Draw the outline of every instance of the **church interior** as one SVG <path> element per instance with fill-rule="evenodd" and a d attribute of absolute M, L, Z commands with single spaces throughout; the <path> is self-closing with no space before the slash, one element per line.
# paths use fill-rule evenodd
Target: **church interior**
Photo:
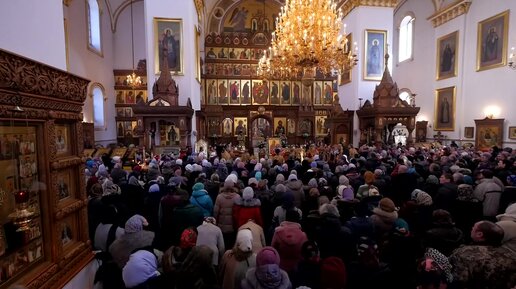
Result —
<path fill-rule="evenodd" d="M 28 0 L 24 1 L 3 1 L 0 5 L 0 221 L 0 289 L 21 283 L 31 288 L 91 288 L 98 264 L 92 252 L 88 224 L 87 160 L 106 156 L 121 159 L 129 173 L 133 166 L 157 155 L 183 155 L 205 153 L 229 145 L 237 157 L 270 158 L 281 149 L 292 147 L 290 153 L 302 159 L 308 153 L 299 148 L 309 144 L 357 148 L 364 146 L 445 147 L 454 145 L 486 152 L 495 147 L 516 149 L 516 116 L 512 114 L 516 104 L 516 57 L 514 49 L 516 42 L 516 0 L 313 0 L 322 4 L 310 10 L 295 9 L 312 0 Z M 297 19 L 284 20 L 294 13 L 299 13 Z M 329 12 L 328 18 L 314 19 Z"/>

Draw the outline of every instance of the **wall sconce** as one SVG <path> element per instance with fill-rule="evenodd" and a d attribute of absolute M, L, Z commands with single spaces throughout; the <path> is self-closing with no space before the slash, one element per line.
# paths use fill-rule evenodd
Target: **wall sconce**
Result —
<path fill-rule="evenodd" d="M 514 63 L 515 57 L 516 57 L 515 52 L 515 47 L 511 47 L 511 53 L 510 51 L 508 66 L 513 69 L 516 70 L 516 63 Z"/>
<path fill-rule="evenodd" d="M 493 105 L 489 106 L 488 106 L 484 109 L 484 113 L 486 117 L 487 118 L 491 119 L 495 118 L 499 116 L 501 111 L 500 107 Z"/>

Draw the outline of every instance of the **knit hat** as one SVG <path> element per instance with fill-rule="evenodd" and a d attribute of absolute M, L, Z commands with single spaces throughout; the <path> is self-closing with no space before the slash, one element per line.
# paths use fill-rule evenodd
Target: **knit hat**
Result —
<path fill-rule="evenodd" d="M 256 267 L 260 266 L 274 264 L 279 265 L 280 263 L 280 258 L 279 254 L 275 248 L 268 246 L 261 248 L 256 257 Z"/>
<path fill-rule="evenodd" d="M 243 229 L 238 231 L 236 239 L 235 245 L 239 250 L 244 252 L 248 252 L 252 251 L 252 245 L 253 239 L 251 230 L 247 229 Z"/>
<path fill-rule="evenodd" d="M 434 175 L 429 175 L 426 180 L 426 183 L 429 184 L 439 184 L 439 182 L 438 178 Z"/>
<path fill-rule="evenodd" d="M 311 167 L 312 168 L 316 168 L 317 166 L 317 164 L 314 160 L 313 163 L 312 161 L 310 165 Z"/>
<path fill-rule="evenodd" d="M 507 176 L 507 182 L 509 182 L 513 185 L 511 186 L 516 186 L 516 175 L 512 174 L 514 175 L 511 175 Z"/>
<path fill-rule="evenodd" d="M 205 188 L 203 183 L 198 182 L 197 184 L 196 182 L 192 188 L 193 192 L 194 191 L 204 190 Z"/>
<path fill-rule="evenodd" d="M 129 259 L 122 271 L 122 277 L 126 288 L 132 288 L 137 286 L 145 282 L 149 279 L 160 275 L 157 269 L 158 267 L 158 261 L 156 256 L 151 252 L 147 250 L 139 250 L 130 255 Z"/>
<path fill-rule="evenodd" d="M 425 255 L 424 253 L 425 258 L 432 259 L 443 272 L 445 275 L 447 283 L 450 284 L 453 282 L 453 276 L 451 272 L 452 267 L 447 257 L 441 253 L 437 250 L 432 248 L 427 248 Z"/>
<path fill-rule="evenodd" d="M 317 180 L 315 178 L 311 178 L 308 183 L 308 187 L 313 188 L 317 188 L 318 186 Z"/>
<path fill-rule="evenodd" d="M 255 174 L 255 178 L 258 182 L 259 181 L 262 179 L 262 173 L 260 172 L 256 172 Z"/>
<path fill-rule="evenodd" d="M 230 179 L 226 179 L 224 183 L 224 187 L 223 187 L 225 190 L 230 189 L 234 189 L 234 187 L 235 183 L 231 180 Z"/>
<path fill-rule="evenodd" d="M 297 181 L 298 179 L 296 175 L 294 174 L 290 174 L 288 178 L 288 181 Z"/>
<path fill-rule="evenodd" d="M 256 178 L 250 178 L 248 181 L 248 185 L 250 186 L 254 184 L 255 185 L 257 186 L 258 184 L 258 182 Z"/>
<path fill-rule="evenodd" d="M 176 165 L 182 166 L 183 164 L 183 163 L 182 159 L 178 159 L 175 161 Z"/>
<path fill-rule="evenodd" d="M 408 223 L 403 219 L 402 218 L 398 218 L 394 223 L 394 226 L 395 232 L 404 236 L 408 236 L 410 232 Z"/>
<path fill-rule="evenodd" d="M 283 174 L 277 174 L 276 177 L 276 182 L 284 182 L 285 180 L 285 178 Z"/>
<path fill-rule="evenodd" d="M 321 288 L 345 288 L 347 283 L 347 273 L 345 265 L 341 258 L 335 257 L 328 257 L 323 260 L 321 264 Z"/>
<path fill-rule="evenodd" d="M 197 233 L 191 228 L 186 228 L 182 233 L 180 239 L 180 243 L 179 247 L 183 249 L 191 248 L 195 246 L 196 245 L 197 237 Z"/>
<path fill-rule="evenodd" d="M 226 180 L 229 179 L 234 183 L 232 184 L 236 184 L 238 182 L 238 178 L 237 175 L 233 174 L 229 174 L 226 179 Z"/>
<path fill-rule="evenodd" d="M 142 216 L 138 214 L 134 215 L 126 221 L 125 226 L 125 233 L 134 233 L 142 231 L 144 226 L 148 225 L 148 224 L 147 220 Z"/>
<path fill-rule="evenodd" d="M 254 192 L 252 188 L 251 187 L 248 187 L 244 188 L 244 189 L 242 193 L 242 198 L 245 200 L 249 200 L 253 198 L 254 196 Z"/>

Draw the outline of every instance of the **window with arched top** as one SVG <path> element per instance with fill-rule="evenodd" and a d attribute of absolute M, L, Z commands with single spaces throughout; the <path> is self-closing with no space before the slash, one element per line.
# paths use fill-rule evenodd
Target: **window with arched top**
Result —
<path fill-rule="evenodd" d="M 88 41 L 88 48 L 93 51 L 102 56 L 101 28 L 100 20 L 101 12 L 98 0 L 86 0 L 87 12 Z"/>
<path fill-rule="evenodd" d="M 105 114 L 105 102 L 106 100 L 104 87 L 97 83 L 96 83 L 91 86 L 92 110 L 94 126 L 97 129 L 106 129 Z"/>
<path fill-rule="evenodd" d="M 413 41 L 414 31 L 413 27 L 415 18 L 411 15 L 406 15 L 402 20 L 399 27 L 399 37 L 398 58 L 398 62 L 402 62 L 409 59 L 413 58 Z"/>

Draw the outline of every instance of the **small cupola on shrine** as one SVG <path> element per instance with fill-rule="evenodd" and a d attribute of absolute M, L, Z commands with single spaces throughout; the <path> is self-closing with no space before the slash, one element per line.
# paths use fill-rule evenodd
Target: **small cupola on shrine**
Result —
<path fill-rule="evenodd" d="M 377 85 L 373 94 L 373 104 L 368 99 L 361 108 L 357 112 L 359 119 L 359 126 L 361 131 L 360 144 L 373 142 L 390 144 L 394 142 L 392 131 L 394 127 L 399 123 L 407 128 L 408 132 L 407 139 L 407 143 L 412 143 L 412 132 L 415 127 L 415 118 L 420 109 L 419 107 L 412 106 L 404 100 L 401 100 L 399 96 L 399 90 L 396 82 L 394 82 L 388 68 L 388 63 L 389 55 L 385 54 L 385 68 L 381 82 Z"/>

